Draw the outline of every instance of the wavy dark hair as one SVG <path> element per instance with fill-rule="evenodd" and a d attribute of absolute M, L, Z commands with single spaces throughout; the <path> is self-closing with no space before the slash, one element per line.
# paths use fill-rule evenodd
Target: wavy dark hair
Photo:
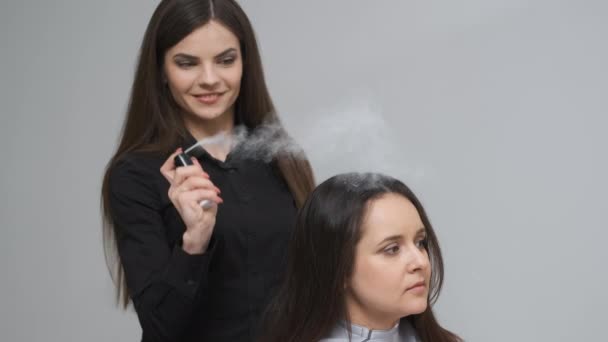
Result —
<path fill-rule="evenodd" d="M 243 62 L 243 70 L 240 93 L 235 103 L 235 125 L 243 125 L 252 130 L 263 124 L 272 123 L 282 128 L 276 138 L 289 137 L 280 123 L 266 85 L 260 54 L 252 26 L 248 18 L 236 1 L 230 0 L 163 0 L 157 7 L 150 20 L 141 46 L 125 120 L 117 150 L 107 165 L 102 186 L 103 237 L 106 260 L 111 275 L 117 286 L 117 299 L 124 307 L 128 306 L 129 298 L 122 267 L 116 247 L 116 238 L 121 233 L 112 221 L 112 213 L 109 204 L 109 171 L 125 154 L 135 151 L 149 151 L 158 152 L 168 157 L 189 134 L 183 122 L 183 111 L 176 103 L 163 81 L 163 66 L 165 53 L 193 31 L 213 20 L 219 22 L 229 29 L 239 39 Z M 308 160 L 300 155 L 280 154 L 271 163 L 286 182 L 298 207 L 302 205 L 306 197 L 314 187 L 313 173 Z"/>
<path fill-rule="evenodd" d="M 299 212 L 295 229 L 290 244 L 288 266 L 283 284 L 267 311 L 260 340 L 264 342 L 305 342 L 316 341 L 328 335 L 333 327 L 341 320 L 350 321 L 346 306 L 346 290 L 344 285 L 353 273 L 356 246 L 361 237 L 361 228 L 369 203 L 388 193 L 403 196 L 415 206 L 424 224 L 428 241 L 427 249 L 432 269 L 427 309 L 422 313 L 401 318 L 409 321 L 423 342 L 455 342 L 462 341 L 457 335 L 441 327 L 433 314 L 432 305 L 437 300 L 443 281 L 444 270 L 442 257 L 437 238 L 423 206 L 411 190 L 399 180 L 381 174 L 351 173 L 333 177 L 324 182 L 315 189 Z"/>

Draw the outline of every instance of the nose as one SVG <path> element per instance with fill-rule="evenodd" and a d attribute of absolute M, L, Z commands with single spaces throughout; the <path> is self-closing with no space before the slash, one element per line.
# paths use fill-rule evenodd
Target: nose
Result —
<path fill-rule="evenodd" d="M 413 248 L 411 252 L 408 255 L 408 262 L 407 266 L 409 272 L 414 272 L 422 270 L 428 268 L 430 263 L 428 255 L 424 249 Z"/>
<path fill-rule="evenodd" d="M 214 66 L 210 64 L 203 64 L 197 81 L 200 86 L 204 88 L 214 88 L 219 82 L 219 77 L 216 70 Z"/>

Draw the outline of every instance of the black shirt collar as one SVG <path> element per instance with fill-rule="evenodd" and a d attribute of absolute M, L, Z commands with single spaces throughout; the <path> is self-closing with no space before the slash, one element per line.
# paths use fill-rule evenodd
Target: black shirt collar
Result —
<path fill-rule="evenodd" d="M 235 159 L 231 150 L 227 156 L 226 161 L 222 161 L 215 158 L 211 155 L 203 148 L 197 148 L 195 153 L 191 153 L 191 155 L 197 158 L 201 162 L 211 162 L 224 169 L 237 169 L 239 164 L 236 157 Z M 188 150 L 189 148 L 197 143 L 197 141 L 189 131 L 186 131 L 186 135 L 183 140 L 181 146 L 184 151 Z M 237 145 L 233 150 L 233 151 L 239 147 Z"/>

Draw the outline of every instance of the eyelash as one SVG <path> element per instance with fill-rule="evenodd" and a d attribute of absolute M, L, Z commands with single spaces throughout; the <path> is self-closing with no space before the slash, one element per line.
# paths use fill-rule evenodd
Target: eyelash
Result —
<path fill-rule="evenodd" d="M 222 59 L 220 62 L 220 64 L 225 65 L 230 65 L 234 63 L 236 59 L 235 57 L 229 57 Z"/>
<path fill-rule="evenodd" d="M 186 69 L 195 65 L 194 63 L 188 62 L 176 62 L 177 66 L 183 69 Z"/>
<path fill-rule="evenodd" d="M 227 57 L 229 58 L 225 58 L 219 61 L 219 65 L 220 64 L 224 66 L 228 66 L 231 65 L 235 62 L 236 58 L 234 57 Z M 190 62 L 176 62 L 176 63 L 179 68 L 186 69 L 194 66 L 197 64 Z"/>
<path fill-rule="evenodd" d="M 400 250 L 400 249 L 399 245 L 391 245 L 383 250 L 384 253 L 390 256 L 393 256 L 397 254 Z M 428 249 L 428 242 L 427 237 L 423 239 L 419 240 L 416 244 L 418 248 L 426 250 Z"/>
<path fill-rule="evenodd" d="M 389 255 L 390 256 L 396 255 L 399 252 L 400 248 L 398 245 L 393 245 L 395 246 L 391 246 L 385 249 L 384 248 L 384 253 Z"/>

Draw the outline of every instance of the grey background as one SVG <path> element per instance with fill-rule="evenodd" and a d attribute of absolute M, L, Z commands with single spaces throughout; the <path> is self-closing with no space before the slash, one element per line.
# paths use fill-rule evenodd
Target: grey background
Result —
<path fill-rule="evenodd" d="M 308 151 L 320 181 L 337 172 L 355 170 L 385 171 L 404 180 L 418 193 L 426 205 L 442 244 L 447 267 L 445 287 L 436 309 L 442 323 L 470 341 L 596 341 L 605 339 L 608 275 L 603 261 L 607 260 L 607 174 L 608 46 L 608 2 L 587 0 L 327 1 L 242 0 L 259 36 L 269 86 L 287 127 Z M 115 146 L 123 118 L 139 43 L 156 1 L 4 0 L 0 5 L 0 99 L 3 107 L 0 119 L 1 192 L 1 224 L 0 341 L 137 341 L 141 331 L 133 311 L 122 312 L 113 305 L 113 289 L 102 257 L 99 194 L 102 171 Z"/>

